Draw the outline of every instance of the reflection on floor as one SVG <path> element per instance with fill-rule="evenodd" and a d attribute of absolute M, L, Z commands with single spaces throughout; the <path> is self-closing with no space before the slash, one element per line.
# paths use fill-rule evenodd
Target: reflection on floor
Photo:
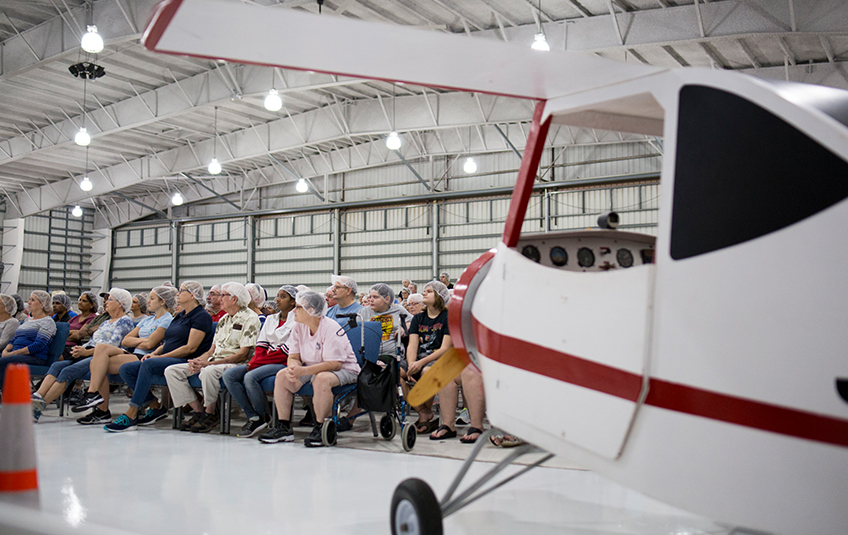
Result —
<path fill-rule="evenodd" d="M 70 417 L 60 418 L 57 410 L 47 410 L 36 428 L 42 511 L 60 516 L 71 526 L 99 526 L 138 533 L 223 534 L 258 533 L 341 533 L 364 534 L 389 533 L 389 506 L 396 484 L 410 476 L 426 480 L 439 496 L 446 490 L 462 462 L 449 457 L 464 458 L 471 447 L 455 440 L 435 442 L 421 436 L 413 454 L 402 453 L 399 436 L 390 442 L 373 438 L 366 417 L 339 439 L 339 447 L 308 449 L 301 444 L 309 428 L 296 428 L 296 443 L 269 445 L 234 437 L 242 422 L 234 421 L 231 436 L 172 431 L 170 418 L 151 427 L 121 434 L 105 433 L 100 426 L 83 427 Z M 727 534 L 727 530 L 706 519 L 672 508 L 560 460 L 556 468 L 544 467 L 532 471 L 444 520 L 446 534 L 483 533 L 488 535 L 524 533 L 567 533 L 584 535 Z M 491 461 L 504 452 L 489 445 L 483 450 Z M 472 477 L 492 465 L 478 462 L 472 469 Z M 123 408 L 118 398 L 112 413 L 117 416 Z"/>

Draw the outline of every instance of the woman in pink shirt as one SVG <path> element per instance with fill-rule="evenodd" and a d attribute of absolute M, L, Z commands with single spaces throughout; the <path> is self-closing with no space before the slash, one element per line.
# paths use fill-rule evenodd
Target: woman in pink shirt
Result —
<path fill-rule="evenodd" d="M 312 291 L 297 292 L 294 318 L 296 323 L 291 332 L 288 343 L 289 350 L 286 368 L 279 371 L 275 380 L 274 397 L 278 415 L 287 419 L 290 414 L 294 394 L 306 384 L 312 383 L 314 393 L 312 402 L 315 414 L 315 426 L 303 443 L 308 447 L 322 447 L 321 429 L 324 419 L 331 415 L 333 400 L 332 388 L 356 382 L 360 369 L 347 336 L 336 321 L 324 317 L 326 306 L 324 296 Z M 294 438 L 289 420 L 281 419 L 276 427 L 259 438 L 263 443 L 292 442 Z"/>

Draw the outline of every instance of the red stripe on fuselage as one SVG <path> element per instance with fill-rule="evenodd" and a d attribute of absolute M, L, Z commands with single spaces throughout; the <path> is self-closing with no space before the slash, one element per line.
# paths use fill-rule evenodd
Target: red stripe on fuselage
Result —
<path fill-rule="evenodd" d="M 848 447 L 848 421 L 697 388 L 652 378 L 649 382 L 649 391 L 644 404 L 669 410 L 794 437 L 841 446 Z M 642 384 L 642 376 L 616 368 L 500 334 L 488 328 L 474 318 L 473 329 L 479 352 L 488 358 L 510 366 L 631 401 L 636 403 Z"/>

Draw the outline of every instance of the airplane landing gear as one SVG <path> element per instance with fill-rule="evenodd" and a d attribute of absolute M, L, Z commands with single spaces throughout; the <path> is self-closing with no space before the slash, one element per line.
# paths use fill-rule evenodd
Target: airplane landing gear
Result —
<path fill-rule="evenodd" d="M 524 454 L 545 452 L 530 444 L 524 444 L 515 448 L 501 461 L 454 498 L 454 494 L 477 456 L 492 435 L 500 431 L 495 428 L 491 428 L 480 435 L 471 453 L 464 463 L 443 499 L 439 502 L 431 488 L 422 480 L 415 478 L 405 480 L 399 484 L 394 493 L 391 506 L 391 527 L 393 535 L 443 535 L 442 520 L 446 517 L 550 459 L 555 455 L 548 453 L 535 462 L 482 490 L 479 490 L 508 466 Z"/>

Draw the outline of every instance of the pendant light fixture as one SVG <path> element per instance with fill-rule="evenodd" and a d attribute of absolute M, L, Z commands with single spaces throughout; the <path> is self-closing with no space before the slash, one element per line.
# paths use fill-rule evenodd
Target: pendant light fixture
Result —
<path fill-rule="evenodd" d="M 282 100 L 278 92 L 275 88 L 275 69 L 272 69 L 271 73 L 272 75 L 272 86 L 268 94 L 264 100 L 264 106 L 266 110 L 274 112 L 279 111 L 282 107 Z"/>
<path fill-rule="evenodd" d="M 296 184 L 296 190 L 300 193 L 306 193 L 309 189 L 309 187 L 305 179 L 301 178 L 300 178 Z"/>
<path fill-rule="evenodd" d="M 208 173 L 215 175 L 221 173 L 222 169 L 221 165 L 217 159 L 217 138 L 218 134 L 217 127 L 217 106 L 214 109 L 214 122 L 215 136 L 213 140 L 213 158 L 208 166 Z"/>
<path fill-rule="evenodd" d="M 82 181 L 79 185 L 82 191 L 88 192 L 93 189 L 93 185 L 88 176 L 89 156 L 89 149 L 90 148 L 86 147 L 85 173 Z"/>
<path fill-rule="evenodd" d="M 179 191 L 176 191 L 173 195 L 171 199 L 172 204 L 176 206 L 180 206 L 184 203 L 184 199 Z"/>
<path fill-rule="evenodd" d="M 100 53 L 104 47 L 103 39 L 98 32 L 96 25 L 93 22 L 93 2 L 87 0 L 86 5 L 86 20 L 87 32 L 82 36 L 80 44 L 82 49 L 86 52 L 94 54 Z"/>
<path fill-rule="evenodd" d="M 78 218 L 83 215 L 83 211 L 79 205 L 76 205 L 72 210 L 71 215 Z"/>
<path fill-rule="evenodd" d="M 474 174 L 477 170 L 477 165 L 473 158 L 469 155 L 463 165 L 463 169 L 466 174 Z M 471 145 L 472 141 L 472 128 L 473 127 L 469 126 L 469 138 L 468 151 L 470 154 Z"/>
<path fill-rule="evenodd" d="M 542 14 L 541 7 L 541 0 L 539 0 L 539 9 L 538 7 L 539 15 L 539 31 L 534 37 L 534 41 L 531 46 L 531 49 L 541 51 L 550 51 L 550 46 L 543 31 L 541 18 Z"/>
<path fill-rule="evenodd" d="M 82 125 L 80 129 L 75 135 L 74 140 L 77 145 L 87 147 L 90 143 L 91 139 L 85 127 L 87 92 L 87 77 L 84 78 L 84 93 L 83 104 Z"/>
<path fill-rule="evenodd" d="M 395 86 L 393 83 L 392 104 L 392 130 L 386 140 L 386 145 L 389 150 L 399 150 L 402 144 L 400 137 L 395 129 L 395 103 L 396 97 L 395 90 Z"/>

